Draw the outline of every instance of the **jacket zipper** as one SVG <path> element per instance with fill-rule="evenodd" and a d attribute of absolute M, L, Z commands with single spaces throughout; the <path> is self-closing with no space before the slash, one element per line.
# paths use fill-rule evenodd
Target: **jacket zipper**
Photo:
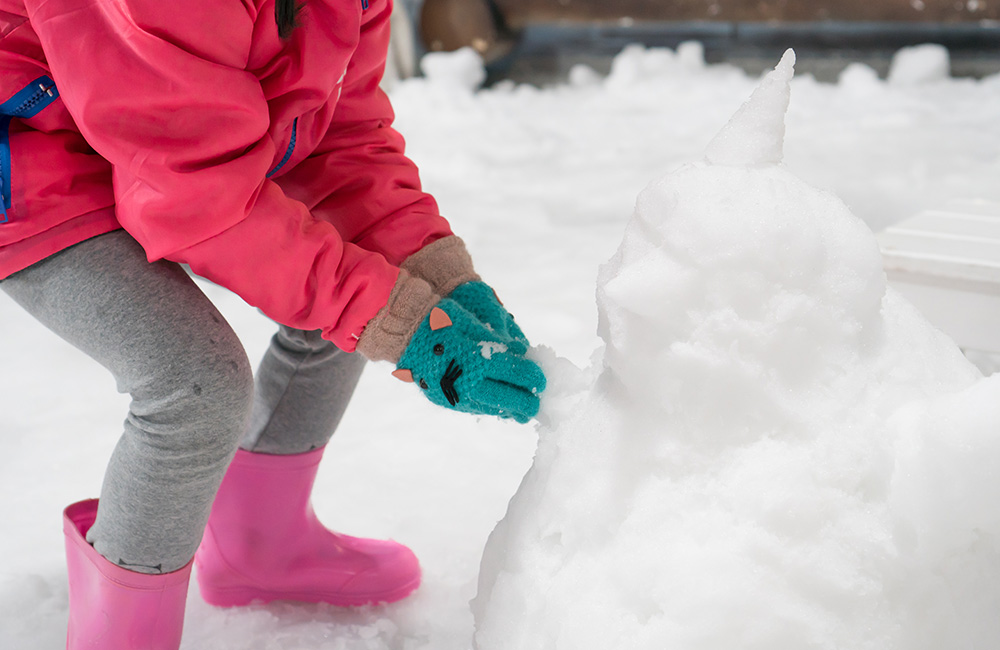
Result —
<path fill-rule="evenodd" d="M 11 155 L 9 137 L 9 125 L 13 118 L 27 119 L 36 115 L 58 98 L 59 94 L 54 81 L 46 75 L 37 79 L 0 105 L 0 224 L 8 222 L 8 210 L 12 209 L 11 174 Z"/>
<path fill-rule="evenodd" d="M 266 178 L 270 178 L 275 174 L 285 165 L 292 156 L 296 143 L 298 117 L 293 120 L 292 130 L 289 144 L 283 157 L 279 163 L 272 170 L 266 174 Z"/>

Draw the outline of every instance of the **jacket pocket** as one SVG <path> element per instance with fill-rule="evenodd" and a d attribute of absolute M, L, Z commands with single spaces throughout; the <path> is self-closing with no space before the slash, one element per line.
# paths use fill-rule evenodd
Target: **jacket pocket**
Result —
<path fill-rule="evenodd" d="M 12 118 L 26 119 L 34 116 L 55 101 L 60 96 L 53 80 L 47 76 L 41 76 L 0 105 L 0 224 L 8 222 L 8 210 L 12 209 L 11 174 L 11 157 L 9 128 Z"/>

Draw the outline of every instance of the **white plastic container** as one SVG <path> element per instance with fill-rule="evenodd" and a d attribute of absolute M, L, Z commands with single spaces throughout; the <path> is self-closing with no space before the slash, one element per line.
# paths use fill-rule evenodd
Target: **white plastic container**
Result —
<path fill-rule="evenodd" d="M 964 351 L 1000 354 L 1000 203 L 983 200 L 963 200 L 950 203 L 945 209 L 924 211 L 877 234 L 889 283 L 919 308 L 932 323 L 954 339 Z"/>

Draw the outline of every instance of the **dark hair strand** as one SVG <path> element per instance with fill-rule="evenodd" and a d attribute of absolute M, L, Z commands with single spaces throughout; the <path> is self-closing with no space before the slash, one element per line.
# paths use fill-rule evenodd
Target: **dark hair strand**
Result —
<path fill-rule="evenodd" d="M 293 29 L 299 26 L 298 18 L 303 6 L 295 0 L 276 0 L 275 9 L 275 17 L 279 35 L 281 39 L 286 39 L 290 36 Z"/>

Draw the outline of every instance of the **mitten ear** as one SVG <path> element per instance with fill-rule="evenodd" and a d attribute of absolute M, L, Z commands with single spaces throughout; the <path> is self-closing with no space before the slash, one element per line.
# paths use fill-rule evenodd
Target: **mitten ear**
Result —
<path fill-rule="evenodd" d="M 452 325 L 452 321 L 446 312 L 440 308 L 436 307 L 432 309 L 429 318 L 429 324 L 432 331 L 435 331 L 446 328 Z"/>
<path fill-rule="evenodd" d="M 390 374 L 400 380 L 409 383 L 413 383 L 414 381 L 413 376 L 411 371 L 407 369 L 397 369 Z"/>

